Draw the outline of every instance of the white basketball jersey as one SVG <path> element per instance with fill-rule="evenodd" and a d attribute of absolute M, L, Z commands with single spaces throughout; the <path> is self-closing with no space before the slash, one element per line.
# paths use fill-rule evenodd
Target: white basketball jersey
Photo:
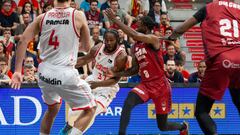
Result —
<path fill-rule="evenodd" d="M 69 8 L 54 8 L 47 12 L 44 16 L 41 23 L 41 27 L 40 46 L 40 59 L 44 62 L 46 62 L 54 65 L 65 66 L 74 66 L 76 63 L 79 44 L 79 37 L 76 32 L 76 30 L 74 24 L 75 18 L 75 14 L 74 16 L 75 9 L 73 8 L 67 7 Z"/>
<path fill-rule="evenodd" d="M 109 79 L 109 77 L 105 76 L 104 72 L 105 74 L 107 71 L 108 70 L 114 67 L 115 62 L 115 58 L 123 51 L 125 51 L 123 47 L 119 47 L 115 50 L 116 51 L 110 54 L 106 54 L 108 53 L 104 52 L 105 44 L 103 44 L 98 51 L 95 57 L 95 65 L 92 72 L 92 75 L 91 75 L 95 81 L 101 81 Z"/>

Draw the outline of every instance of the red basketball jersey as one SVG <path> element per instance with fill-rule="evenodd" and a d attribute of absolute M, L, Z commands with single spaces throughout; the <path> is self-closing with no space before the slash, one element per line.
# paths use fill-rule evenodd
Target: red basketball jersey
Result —
<path fill-rule="evenodd" d="M 133 50 L 133 52 L 137 60 L 137 62 L 139 65 L 139 70 L 142 82 L 148 82 L 154 80 L 161 79 L 165 76 L 164 71 L 164 64 L 162 54 L 162 50 L 160 49 L 158 50 L 154 50 L 152 46 L 142 42 L 138 42 L 134 45 Z"/>
<path fill-rule="evenodd" d="M 201 25 L 203 38 L 203 42 L 205 50 L 206 56 L 208 58 L 213 57 L 219 54 L 235 48 L 240 47 L 240 5 L 229 1 L 230 0 L 220 0 L 222 1 L 217 1 L 210 3 L 206 6 L 206 16 Z"/>

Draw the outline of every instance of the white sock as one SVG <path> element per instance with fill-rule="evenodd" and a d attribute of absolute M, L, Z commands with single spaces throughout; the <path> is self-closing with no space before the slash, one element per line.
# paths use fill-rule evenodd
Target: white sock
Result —
<path fill-rule="evenodd" d="M 73 126 L 71 133 L 68 135 L 83 135 L 83 132 L 78 129 L 74 127 Z"/>
<path fill-rule="evenodd" d="M 40 131 L 40 135 L 48 135 L 50 134 L 42 133 Z"/>

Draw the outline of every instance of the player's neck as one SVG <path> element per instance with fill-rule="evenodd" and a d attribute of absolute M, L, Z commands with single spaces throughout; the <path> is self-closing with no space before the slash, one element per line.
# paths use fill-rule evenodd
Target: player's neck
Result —
<path fill-rule="evenodd" d="M 55 3 L 55 8 L 65 8 L 70 6 L 68 2 L 61 3 L 57 2 L 59 3 Z"/>

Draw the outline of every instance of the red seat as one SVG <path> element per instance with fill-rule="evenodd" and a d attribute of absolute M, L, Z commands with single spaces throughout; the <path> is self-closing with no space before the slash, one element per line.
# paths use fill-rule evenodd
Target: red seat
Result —
<path fill-rule="evenodd" d="M 204 59 L 205 54 L 204 53 L 201 53 L 197 54 L 192 54 L 192 60 L 195 61 L 199 61 Z"/>
<path fill-rule="evenodd" d="M 204 51 L 203 47 L 189 47 L 188 49 L 190 53 L 203 52 L 204 52 Z"/>
<path fill-rule="evenodd" d="M 195 32 L 187 32 L 184 34 L 184 38 L 189 39 L 201 39 L 202 37 L 201 33 Z"/>
<path fill-rule="evenodd" d="M 188 47 L 199 47 L 203 46 L 202 40 L 200 39 L 194 39 L 196 40 L 190 39 L 192 40 L 187 40 L 186 45 Z"/>

